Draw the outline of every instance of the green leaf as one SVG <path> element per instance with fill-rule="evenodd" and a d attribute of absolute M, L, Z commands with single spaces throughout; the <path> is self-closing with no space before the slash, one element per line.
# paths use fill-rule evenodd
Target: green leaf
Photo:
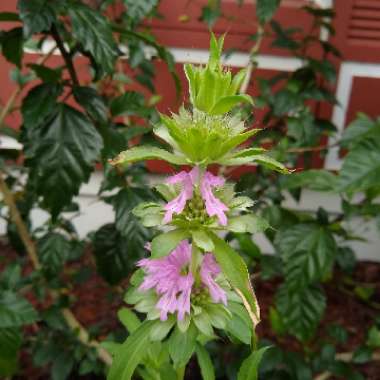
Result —
<path fill-rule="evenodd" d="M 125 164 L 138 161 L 160 159 L 176 165 L 181 165 L 188 164 L 187 159 L 183 156 L 176 154 L 171 153 L 163 149 L 151 146 L 143 146 L 141 147 L 134 147 L 123 152 L 118 155 L 111 163 L 114 165 Z"/>
<path fill-rule="evenodd" d="M 79 87 L 75 86 L 73 90 L 73 94 L 77 102 L 83 107 L 90 117 L 97 122 L 102 123 L 107 123 L 107 108 L 102 97 L 98 93 L 96 90 L 90 87 Z"/>
<path fill-rule="evenodd" d="M 165 256 L 175 249 L 182 240 L 187 239 L 190 235 L 188 231 L 181 229 L 175 229 L 164 233 L 157 236 L 152 240 L 151 247 L 151 254 L 152 258 L 159 258 Z"/>
<path fill-rule="evenodd" d="M 17 13 L 9 12 L 1 12 L 0 15 L 0 22 L 6 21 L 4 22 L 20 21 L 19 15 Z"/>
<path fill-rule="evenodd" d="M 130 240 L 129 249 L 138 251 L 145 243 L 151 239 L 152 235 L 149 230 L 148 230 L 142 226 L 137 218 L 132 211 L 136 206 L 145 201 L 150 201 L 155 199 L 153 192 L 149 188 L 137 187 L 131 187 L 122 189 L 114 196 L 108 199 L 114 207 L 115 211 L 115 215 L 116 227 L 120 232 L 124 236 Z"/>
<path fill-rule="evenodd" d="M 214 248 L 214 245 L 211 239 L 205 231 L 200 229 L 195 230 L 191 231 L 191 233 L 193 240 L 197 246 L 207 252 L 211 252 Z"/>
<path fill-rule="evenodd" d="M 210 355 L 204 347 L 198 343 L 196 345 L 196 354 L 202 377 L 203 380 L 215 380 L 215 374 L 213 365 L 211 359 Z"/>
<path fill-rule="evenodd" d="M 117 51 L 117 46 L 112 34 L 112 30 L 106 18 L 99 12 L 83 4 L 77 3 L 71 3 L 68 7 L 68 13 L 71 19 L 72 25 L 72 31 L 74 36 L 83 46 L 86 51 L 90 52 L 99 66 L 101 66 L 106 73 L 112 73 L 114 69 L 114 65 L 118 54 Z"/>
<path fill-rule="evenodd" d="M 253 100 L 252 100 L 251 96 L 245 94 L 241 94 L 239 95 L 234 95 L 223 97 L 217 101 L 217 102 L 212 108 L 210 111 L 211 116 L 212 115 L 219 115 L 224 114 L 230 111 L 232 108 L 241 103 L 248 103 L 253 104 Z"/>
<path fill-rule="evenodd" d="M 369 347 L 374 348 L 380 348 L 380 331 L 376 326 L 372 326 L 369 331 L 368 333 L 368 337 L 366 343 Z"/>
<path fill-rule="evenodd" d="M 259 310 L 256 298 L 250 282 L 248 270 L 242 258 L 228 244 L 228 243 L 218 237 L 214 234 L 210 232 L 210 236 L 214 243 L 215 248 L 214 250 L 214 254 L 224 274 L 234 288 L 238 290 L 238 292 L 242 299 L 252 321 L 253 326 L 256 326 L 260 319 Z"/>
<path fill-rule="evenodd" d="M 146 353 L 147 346 L 149 343 L 149 337 L 151 329 L 158 322 L 150 321 L 144 321 L 139 328 L 132 333 L 118 350 L 115 356 L 106 380 L 131 380 L 133 374 L 136 368 L 142 361 Z"/>
<path fill-rule="evenodd" d="M 249 357 L 244 360 L 239 370 L 237 380 L 257 380 L 258 378 L 258 370 L 260 362 L 264 354 L 269 347 L 264 347 L 260 349 L 252 352 L 249 356 Z"/>
<path fill-rule="evenodd" d="M 132 333 L 140 327 L 141 323 L 141 322 L 134 312 L 130 309 L 124 307 L 119 310 L 117 314 L 119 319 L 123 324 L 126 328 L 130 334 Z"/>
<path fill-rule="evenodd" d="M 158 0 L 145 0 L 141 1 L 129 0 L 123 0 L 123 2 L 127 8 L 126 16 L 134 21 L 134 23 L 138 23 L 143 20 L 146 16 L 148 16 L 157 5 L 158 4 Z"/>
<path fill-rule="evenodd" d="M 54 219 L 66 205 L 70 204 L 73 196 L 78 194 L 81 184 L 88 180 L 94 164 L 99 155 L 102 148 L 102 141 L 100 135 L 87 118 L 73 108 L 61 103 L 55 116 L 38 129 L 37 133 L 33 136 L 36 140 L 27 142 L 36 146 L 27 164 L 32 167 L 32 178 L 36 179 L 38 194 L 43 196 L 44 203 L 51 211 Z"/>
<path fill-rule="evenodd" d="M 38 33 L 49 30 L 56 19 L 56 11 L 57 5 L 56 1 L 48 0 L 18 0 L 19 16 L 23 23 L 24 34 L 26 38 L 30 38 L 32 34 Z"/>
<path fill-rule="evenodd" d="M 31 89 L 23 101 L 22 108 L 23 121 L 25 126 L 29 127 L 37 126 L 44 122 L 47 118 L 53 116 L 57 109 L 57 99 L 62 92 L 62 86 L 57 84 L 47 83 L 43 83 Z"/>
<path fill-rule="evenodd" d="M 307 341 L 313 336 L 323 315 L 326 305 L 325 297 L 320 288 L 315 286 L 310 286 L 302 288 L 295 292 L 290 292 L 285 285 L 282 285 L 276 295 L 276 306 L 289 333 L 295 336 L 302 341 Z"/>
<path fill-rule="evenodd" d="M 106 224 L 97 231 L 94 236 L 93 243 L 97 269 L 98 273 L 109 283 L 113 285 L 118 283 L 129 275 L 133 268 L 134 262 L 142 256 L 143 252 L 143 245 L 139 246 L 136 244 L 133 236 L 125 237 L 119 232 L 114 224 Z"/>
<path fill-rule="evenodd" d="M 281 0 L 257 0 L 256 5 L 256 14 L 258 19 L 261 24 L 265 24 L 267 22 L 271 20 L 274 15 L 280 4 Z"/>
<path fill-rule="evenodd" d="M 284 174 L 289 174 L 291 171 L 288 169 L 281 163 L 271 157 L 261 154 L 257 153 L 263 149 L 258 148 L 247 148 L 249 149 L 244 149 L 228 154 L 222 158 L 217 160 L 216 162 L 222 165 L 230 166 L 249 165 L 256 165 L 260 164 L 272 170 L 274 170 Z"/>
<path fill-rule="evenodd" d="M 186 332 L 184 333 L 177 327 L 172 334 L 169 340 L 169 352 L 172 359 L 176 368 L 183 367 L 187 364 L 193 354 L 195 350 L 198 331 L 194 324 L 190 324 L 190 325 Z"/>
<path fill-rule="evenodd" d="M 290 176 L 285 177 L 282 179 L 281 186 L 286 189 L 293 189 L 307 187 L 312 190 L 317 191 L 336 191 L 338 184 L 338 177 L 329 171 L 312 169 L 312 170 L 305 171 L 297 173 L 294 173 Z"/>
<path fill-rule="evenodd" d="M 17 328 L 0 328 L 0 376 L 5 377 L 3 378 L 10 377 L 16 372 L 18 365 L 18 352 L 21 346 L 21 342 L 22 340 L 20 330 Z"/>
<path fill-rule="evenodd" d="M 250 345 L 252 341 L 252 334 L 250 326 L 245 323 L 247 322 L 238 315 L 234 314 L 233 314 L 226 327 L 227 332 L 234 336 L 236 338 L 243 343 L 247 345 Z M 248 322 L 250 325 L 250 320 Z"/>
<path fill-rule="evenodd" d="M 38 241 L 38 253 L 41 262 L 46 270 L 50 273 L 56 274 L 59 273 L 68 257 L 71 249 L 71 246 L 68 240 L 62 234 L 53 232 L 47 234 Z"/>
<path fill-rule="evenodd" d="M 346 147 L 354 146 L 360 142 L 369 138 L 375 137 L 380 135 L 380 120 L 373 120 L 364 114 L 359 114 L 357 119 L 356 119 L 345 129 L 341 141 L 341 146 Z"/>
<path fill-rule="evenodd" d="M 53 69 L 43 65 L 37 64 L 28 64 L 27 66 L 31 68 L 37 76 L 39 78 L 44 82 L 53 84 L 58 82 L 61 78 L 62 71 L 60 68 L 56 69 Z"/>
<path fill-rule="evenodd" d="M 370 139 L 366 139 L 357 144 L 348 154 L 345 158 L 342 168 L 339 174 L 338 190 L 347 193 L 355 193 L 366 190 L 378 185 L 378 179 L 380 175 L 380 138 L 372 138 Z"/>
<path fill-rule="evenodd" d="M 35 322 L 37 318 L 37 313 L 31 304 L 23 298 L 14 293 L 10 291 L 2 291 L 0 295 L 0 329 L 5 328 L 9 328 L 21 326 Z"/>
<path fill-rule="evenodd" d="M 21 63 L 23 52 L 23 31 L 21 27 L 17 27 L 10 30 L 1 32 L 0 37 L 1 50 L 3 55 L 9 62 L 14 64 L 21 68 Z"/>
<path fill-rule="evenodd" d="M 74 366 L 74 358 L 72 354 L 68 352 L 61 352 L 54 360 L 52 365 L 51 372 L 51 376 L 52 380 L 67 380 Z"/>
<path fill-rule="evenodd" d="M 229 218 L 227 228 L 228 230 L 237 233 L 244 233 L 248 232 L 252 234 L 262 232 L 266 230 L 270 226 L 267 220 L 257 215 L 251 214 L 245 214 L 247 215 L 242 215 L 234 217 Z"/>
<path fill-rule="evenodd" d="M 126 91 L 123 95 L 113 98 L 110 104 L 110 110 L 113 117 L 124 115 L 137 115 L 141 114 L 145 107 L 146 109 L 144 96 L 140 93 L 133 91 Z"/>
<path fill-rule="evenodd" d="M 161 341 L 166 338 L 172 328 L 176 322 L 176 320 L 174 317 L 170 316 L 166 321 L 157 321 L 157 322 L 152 328 L 150 332 L 150 339 L 155 342 L 156 341 Z"/>
<path fill-rule="evenodd" d="M 325 227 L 314 224 L 297 224 L 281 231 L 276 235 L 275 244 L 281 254 L 285 264 L 285 279 L 288 287 L 296 291 L 300 287 L 304 286 L 316 280 L 321 280 L 332 270 L 332 266 L 336 253 L 336 244 L 334 238 L 329 230 Z"/>

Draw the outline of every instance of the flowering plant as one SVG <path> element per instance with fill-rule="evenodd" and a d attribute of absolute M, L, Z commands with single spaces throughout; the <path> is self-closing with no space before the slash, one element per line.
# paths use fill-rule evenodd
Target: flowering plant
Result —
<path fill-rule="evenodd" d="M 145 227 L 157 227 L 164 230 L 145 245 L 151 256 L 136 263 L 139 268 L 133 275 L 125 299 L 137 312 L 146 314 L 146 320 L 138 325 L 123 344 L 113 349 L 114 359 L 108 376 L 109 380 L 129 380 L 137 368 L 140 375 L 150 371 L 165 369 L 165 373 L 173 372 L 178 380 L 183 378 L 186 365 L 195 351 L 205 380 L 214 378 L 211 360 L 203 346 L 208 342 L 216 338 L 221 330 L 232 339 L 236 339 L 252 347 L 252 354 L 243 364 L 239 373 L 239 379 L 255 379 L 258 363 L 263 351 L 256 348 L 255 328 L 260 319 L 259 308 L 244 260 L 218 235 L 222 232 L 254 233 L 263 231 L 269 227 L 268 223 L 250 210 L 254 203 L 250 198 L 237 195 L 232 184 L 227 183 L 223 177 L 212 173 L 207 166 L 212 163 L 228 166 L 245 164 L 252 165 L 260 164 L 283 173 L 289 173 L 285 166 L 265 154 L 262 148 L 239 148 L 241 144 L 256 133 L 258 129 L 246 129 L 240 116 L 231 114 L 233 107 L 242 102 L 254 103 L 249 96 L 238 94 L 240 86 L 244 78 L 244 70 L 233 76 L 221 66 L 223 37 L 218 40 L 212 34 L 209 63 L 204 67 L 185 66 L 190 92 L 191 110 L 181 109 L 178 115 L 174 114 L 170 117 L 161 115 L 161 122 L 154 130 L 155 134 L 167 143 L 170 150 L 149 146 L 134 147 L 119 154 L 111 163 L 115 165 L 125 165 L 135 161 L 150 159 L 162 159 L 174 165 L 190 165 L 192 169 L 178 172 L 156 187 L 163 199 L 164 203 L 147 202 L 139 204 L 133 211 Z M 155 352 L 164 352 L 153 366 L 148 347 L 154 347 Z M 130 309 L 123 309 L 124 318 L 132 316 Z"/>

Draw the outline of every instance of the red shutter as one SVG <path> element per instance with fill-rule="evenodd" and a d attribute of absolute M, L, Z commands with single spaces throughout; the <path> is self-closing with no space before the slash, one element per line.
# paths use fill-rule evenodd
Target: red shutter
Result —
<path fill-rule="evenodd" d="M 335 6 L 337 15 L 336 24 L 337 35 L 335 39 L 338 46 L 342 52 L 345 60 L 351 60 L 371 62 L 380 62 L 380 0 L 336 0 Z"/>

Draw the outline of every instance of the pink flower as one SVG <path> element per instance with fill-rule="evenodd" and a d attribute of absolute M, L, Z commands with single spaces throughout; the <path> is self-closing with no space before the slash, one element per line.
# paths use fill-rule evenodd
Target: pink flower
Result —
<path fill-rule="evenodd" d="M 212 188 L 222 186 L 225 182 L 223 178 L 214 175 L 209 172 L 206 172 L 203 177 L 201 183 L 201 193 L 202 197 L 205 201 L 206 211 L 209 216 L 213 216 L 216 215 L 218 219 L 220 224 L 224 226 L 227 225 L 227 218 L 224 212 L 228 211 L 228 207 L 217 198 L 216 198 L 212 192 Z"/>
<path fill-rule="evenodd" d="M 227 225 L 227 218 L 224 212 L 228 211 L 228 207 L 217 198 L 212 192 L 212 188 L 222 186 L 225 182 L 223 178 L 214 175 L 206 171 L 202 178 L 199 180 L 199 171 L 198 167 L 194 167 L 190 172 L 181 171 L 180 173 L 168 178 L 167 183 L 173 184 L 178 183 L 182 183 L 182 192 L 175 198 L 166 204 L 164 208 L 166 211 L 163 221 L 165 223 L 169 223 L 172 219 L 174 213 L 179 214 L 184 210 L 187 201 L 193 197 L 193 189 L 200 181 L 200 189 L 201 195 L 205 203 L 206 211 L 210 217 L 217 216 L 220 224 L 224 226 Z"/>
<path fill-rule="evenodd" d="M 208 253 L 204 255 L 203 260 L 201 266 L 200 272 L 202 283 L 208 288 L 211 298 L 216 304 L 220 302 L 227 306 L 227 299 L 226 292 L 216 283 L 215 278 L 221 271 L 219 266 L 216 262 L 214 257 L 212 253 Z"/>
<path fill-rule="evenodd" d="M 175 198 L 166 204 L 164 208 L 166 211 L 163 221 L 165 223 L 169 223 L 172 219 L 173 213 L 180 214 L 184 210 L 187 201 L 193 197 L 193 186 L 195 182 L 196 183 L 199 173 L 198 167 L 194 167 L 190 172 L 182 171 L 175 175 L 168 178 L 166 182 L 172 184 L 181 183 L 183 188 L 180 194 Z"/>
<path fill-rule="evenodd" d="M 194 281 L 193 275 L 187 271 L 191 260 L 191 246 L 187 240 L 183 240 L 168 256 L 158 259 L 142 259 L 136 264 L 146 271 L 145 279 L 138 289 L 145 291 L 151 289 L 155 289 L 160 298 L 156 306 L 160 311 L 160 319 L 163 321 L 167 320 L 168 313 L 173 313 L 178 312 L 178 319 L 182 321 L 186 313 L 190 315 L 190 299 L 191 291 Z"/>
<path fill-rule="evenodd" d="M 191 261 L 191 245 L 187 240 L 183 240 L 168 256 L 158 259 L 142 259 L 136 264 L 145 270 L 146 275 L 139 289 L 144 292 L 152 288 L 160 296 L 156 306 L 160 311 L 160 319 L 163 321 L 167 320 L 168 314 L 178 313 L 178 319 L 183 320 L 185 314 L 190 314 L 190 306 L 191 294 L 194 284 L 194 278 L 191 272 L 189 272 L 189 265 Z M 196 285 L 208 290 L 213 302 L 227 304 L 227 299 L 226 292 L 216 283 L 215 278 L 221 271 L 219 266 L 216 262 L 213 254 L 208 253 L 204 255 L 200 268 L 200 283 Z"/>

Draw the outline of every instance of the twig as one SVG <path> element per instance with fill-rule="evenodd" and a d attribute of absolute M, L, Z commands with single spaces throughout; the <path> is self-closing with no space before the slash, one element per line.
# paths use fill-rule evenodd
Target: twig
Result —
<path fill-rule="evenodd" d="M 242 84 L 240 88 L 240 93 L 242 93 L 243 94 L 247 92 L 248 86 L 249 86 L 252 74 L 257 65 L 256 57 L 259 51 L 264 35 L 264 30 L 263 26 L 259 24 L 258 27 L 257 34 L 257 38 L 256 42 L 250 51 L 249 58 L 249 62 L 246 68 L 246 74 Z"/>
<path fill-rule="evenodd" d="M 76 87 L 80 85 L 75 69 L 73 62 L 72 57 L 66 49 L 58 31 L 55 25 L 53 24 L 51 28 L 51 33 L 64 60 L 68 70 L 73 83 Z"/>
<path fill-rule="evenodd" d="M 335 360 L 343 362 L 348 363 L 352 362 L 354 354 L 353 352 L 345 352 L 343 353 L 339 353 L 335 355 Z M 326 371 L 314 377 L 314 380 L 326 380 L 332 376 L 334 375 L 330 372 Z M 371 361 L 380 361 L 380 351 L 374 351 L 371 357 Z"/>
<path fill-rule="evenodd" d="M 37 270 L 41 269 L 41 264 L 38 258 L 37 252 L 35 244 L 30 235 L 23 220 L 22 219 L 11 191 L 5 181 L 1 172 L 0 175 L 0 190 L 3 194 L 4 202 L 9 208 L 12 221 L 15 223 L 17 230 L 24 245 L 28 255 L 35 269 Z M 111 365 L 112 361 L 112 358 L 107 351 L 103 349 L 97 341 L 91 340 L 88 332 L 80 323 L 76 318 L 70 309 L 64 307 L 61 311 L 64 318 L 69 327 L 74 331 L 77 331 L 79 341 L 88 347 L 96 348 L 99 359 L 100 358 L 106 365 Z M 60 294 L 50 289 L 49 293 L 53 299 L 57 299 Z"/>

